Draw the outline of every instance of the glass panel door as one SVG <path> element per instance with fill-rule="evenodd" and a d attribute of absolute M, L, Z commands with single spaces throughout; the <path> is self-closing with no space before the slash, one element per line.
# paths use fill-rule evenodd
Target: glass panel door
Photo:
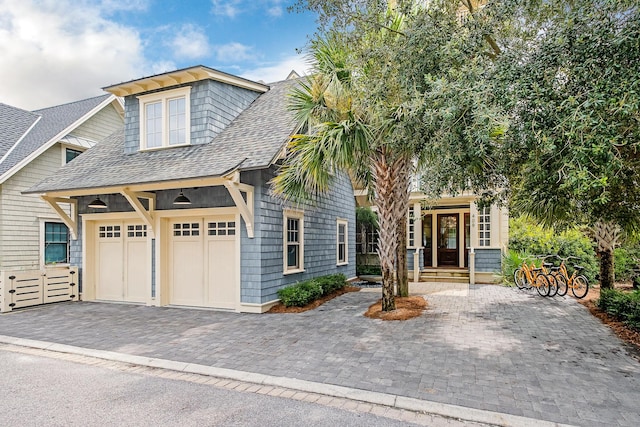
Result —
<path fill-rule="evenodd" d="M 433 245 L 432 236 L 432 215 L 423 215 L 423 231 L 422 235 L 423 239 L 423 243 L 422 243 L 424 255 L 424 267 L 432 267 L 432 243 Z"/>
<path fill-rule="evenodd" d="M 438 266 L 452 266 L 457 267 L 459 266 L 458 247 L 458 224 L 459 214 L 440 214 L 437 219 L 438 233 Z"/>

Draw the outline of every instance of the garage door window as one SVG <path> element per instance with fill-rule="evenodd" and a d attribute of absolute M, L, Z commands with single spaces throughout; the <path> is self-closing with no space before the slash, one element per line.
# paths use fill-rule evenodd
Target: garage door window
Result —
<path fill-rule="evenodd" d="M 147 235 L 147 226 L 145 225 L 128 225 L 127 228 L 127 237 L 131 238 L 136 237 L 146 237 Z"/>
<path fill-rule="evenodd" d="M 217 222 L 208 222 L 208 236 L 234 236 L 236 233 L 235 221 L 221 221 Z"/>
<path fill-rule="evenodd" d="M 99 237 L 102 238 L 120 238 L 121 236 L 121 227 L 118 225 L 111 225 L 109 226 L 100 226 L 99 229 Z"/>
<path fill-rule="evenodd" d="M 173 225 L 173 236 L 200 236 L 200 223 L 178 223 Z"/>

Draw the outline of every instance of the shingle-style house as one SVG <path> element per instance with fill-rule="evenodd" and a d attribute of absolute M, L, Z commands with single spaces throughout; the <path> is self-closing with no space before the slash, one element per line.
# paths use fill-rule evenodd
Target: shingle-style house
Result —
<path fill-rule="evenodd" d="M 55 175 L 57 170 L 97 142 L 123 127 L 124 110 L 121 102 L 113 95 L 106 95 L 34 111 L 27 111 L 0 103 L 0 271 L 42 270 L 47 265 L 69 265 L 69 243 L 67 227 L 44 200 L 33 194 L 25 195 L 23 191 L 46 178 Z M 68 166 L 72 169 L 83 161 L 80 157 Z"/>
<path fill-rule="evenodd" d="M 278 300 L 277 291 L 288 284 L 324 274 L 343 273 L 349 278 L 355 276 L 355 202 L 349 177 L 341 175 L 330 193 L 305 206 L 286 203 L 271 194 L 269 182 L 275 175 L 290 135 L 295 131 L 295 124 L 287 106 L 287 93 L 298 82 L 294 79 L 267 85 L 224 73 L 204 66 L 197 66 L 105 87 L 106 91 L 125 99 L 125 127 L 84 154 L 82 164 L 65 166 L 56 175 L 29 189 L 61 204 L 77 204 L 78 215 L 63 218 L 78 239 L 71 243 L 71 261 L 82 266 L 82 295 L 84 300 L 120 301 L 160 306 L 168 305 L 206 307 L 243 312 L 265 312 Z"/>

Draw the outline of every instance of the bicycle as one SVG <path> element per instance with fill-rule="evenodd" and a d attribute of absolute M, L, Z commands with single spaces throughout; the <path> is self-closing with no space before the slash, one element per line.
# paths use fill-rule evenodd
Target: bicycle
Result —
<path fill-rule="evenodd" d="M 530 289 L 534 286 L 540 296 L 548 296 L 553 288 L 557 289 L 555 285 L 552 287 L 551 281 L 549 279 L 547 274 L 542 267 L 537 267 L 532 263 L 530 267 L 525 259 L 522 266 L 514 271 L 514 279 L 516 286 L 520 289 Z"/>
<path fill-rule="evenodd" d="M 572 266 L 574 269 L 571 275 L 569 276 L 566 266 L 566 262 L 570 259 L 580 259 L 577 257 L 572 257 L 562 258 L 557 256 L 561 261 L 559 268 L 559 275 L 566 284 L 563 294 L 558 293 L 558 295 L 563 296 L 567 293 L 569 288 L 571 288 L 572 293 L 576 298 L 581 299 L 586 296 L 589 290 L 589 283 L 587 278 L 580 273 L 584 270 L 584 267 L 577 265 Z"/>

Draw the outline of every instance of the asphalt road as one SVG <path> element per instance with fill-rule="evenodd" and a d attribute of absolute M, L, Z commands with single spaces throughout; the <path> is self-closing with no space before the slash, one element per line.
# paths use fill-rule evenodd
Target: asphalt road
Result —
<path fill-rule="evenodd" d="M 407 422 L 289 399 L 223 389 L 215 386 L 184 381 L 167 379 L 156 376 L 69 362 L 62 360 L 8 351 L 0 351 L 0 412 L 3 425 L 38 426 L 263 426 L 374 426 L 378 427 L 406 426 Z"/>

